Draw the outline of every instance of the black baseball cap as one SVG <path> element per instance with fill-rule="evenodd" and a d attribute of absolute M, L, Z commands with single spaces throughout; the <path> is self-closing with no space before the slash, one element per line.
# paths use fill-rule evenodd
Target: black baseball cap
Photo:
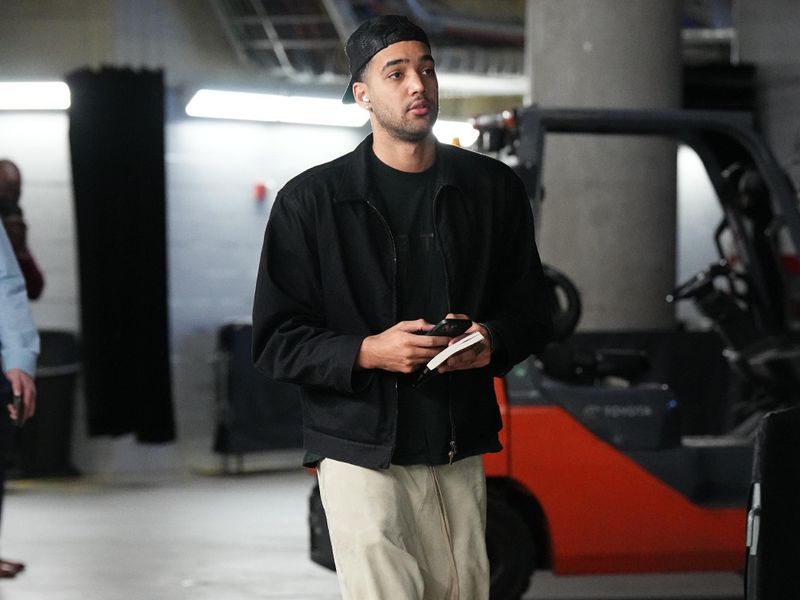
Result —
<path fill-rule="evenodd" d="M 355 103 L 355 99 L 352 92 L 352 87 L 355 82 L 355 76 L 369 61 L 378 52 L 392 44 L 403 41 L 421 41 L 430 48 L 430 44 L 426 33 L 418 26 L 404 16 L 398 15 L 384 15 L 371 18 L 361 24 L 351 35 L 346 44 L 345 50 L 348 58 L 351 77 L 342 99 L 344 104 Z"/>

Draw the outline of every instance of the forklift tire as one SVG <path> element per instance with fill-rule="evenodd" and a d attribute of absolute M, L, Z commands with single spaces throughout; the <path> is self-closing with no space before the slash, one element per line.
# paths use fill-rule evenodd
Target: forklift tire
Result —
<path fill-rule="evenodd" d="M 487 550 L 490 566 L 490 600 L 520 600 L 530 585 L 530 579 L 535 569 L 536 559 L 536 548 L 533 534 L 519 512 L 503 499 L 490 493 L 487 499 L 487 527 L 486 536 Z"/>
<path fill-rule="evenodd" d="M 553 330 L 552 341 L 560 341 L 569 337 L 573 334 L 582 315 L 582 304 L 580 294 L 574 283 L 563 273 L 548 265 L 542 264 L 548 297 L 552 313 Z"/>

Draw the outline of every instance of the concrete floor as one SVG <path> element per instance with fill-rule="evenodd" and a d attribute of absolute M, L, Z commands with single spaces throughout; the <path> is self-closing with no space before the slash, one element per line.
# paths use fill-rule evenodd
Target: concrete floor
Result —
<path fill-rule="evenodd" d="M 241 476 L 159 475 L 120 480 L 12 481 L 7 494 L 2 537 L 3 557 L 27 561 L 29 569 L 15 580 L 0 580 L 0 600 L 235 600 L 276 599 L 331 600 L 339 598 L 335 574 L 311 563 L 307 557 L 306 498 L 313 479 L 300 470 Z M 737 575 L 719 574 L 621 577 L 555 577 L 548 573 L 536 573 L 525 599 L 699 599 L 732 600 L 741 598 L 741 580 Z"/>

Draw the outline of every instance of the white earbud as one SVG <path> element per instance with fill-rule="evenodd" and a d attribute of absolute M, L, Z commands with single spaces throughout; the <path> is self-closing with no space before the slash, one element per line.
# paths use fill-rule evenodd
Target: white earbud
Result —
<path fill-rule="evenodd" d="M 369 100 L 368 96 L 364 95 L 362 95 L 362 101 L 367 102 L 369 102 Z"/>

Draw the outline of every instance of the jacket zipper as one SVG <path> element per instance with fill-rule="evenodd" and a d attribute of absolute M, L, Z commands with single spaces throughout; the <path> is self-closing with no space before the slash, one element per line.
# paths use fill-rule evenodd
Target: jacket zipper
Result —
<path fill-rule="evenodd" d="M 390 227 L 388 223 L 376 206 L 367 200 L 365 202 L 374 212 L 382 223 L 389 237 L 392 247 L 392 309 L 393 323 L 397 323 L 397 293 L 396 289 L 397 285 L 397 256 L 396 243 Z M 396 375 L 394 378 L 395 412 L 394 416 L 395 420 L 395 436 L 390 457 L 390 463 L 396 446 L 396 430 L 399 411 L 399 400 L 398 379 Z"/>
<path fill-rule="evenodd" d="M 433 225 L 435 237 L 435 243 L 438 243 L 441 250 L 441 257 L 445 279 L 445 286 L 448 305 L 448 311 L 451 311 L 450 283 L 446 260 L 445 259 L 444 246 L 441 242 L 437 225 L 437 209 L 439 197 L 444 186 L 441 186 L 437 191 L 434 197 L 433 206 Z M 448 460 L 448 464 L 452 465 L 458 450 L 456 442 L 456 429 L 453 415 L 452 398 L 448 389 L 448 411 L 449 415 L 451 439 L 449 443 Z"/>

